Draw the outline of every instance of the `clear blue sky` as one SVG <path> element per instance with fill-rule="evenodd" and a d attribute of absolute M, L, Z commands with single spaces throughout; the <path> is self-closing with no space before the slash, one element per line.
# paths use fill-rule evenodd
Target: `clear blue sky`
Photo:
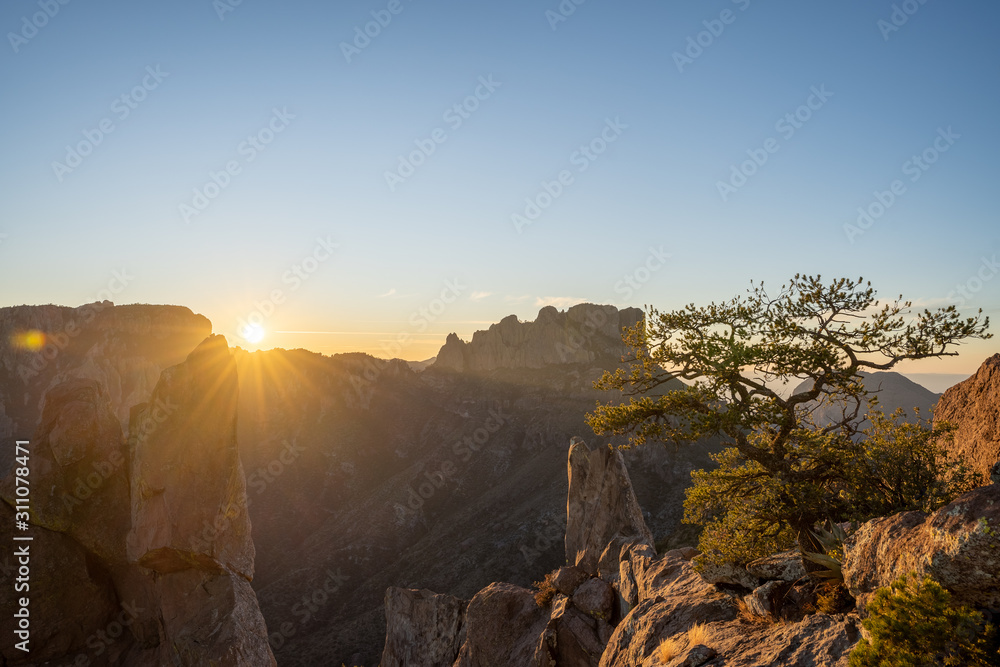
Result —
<path fill-rule="evenodd" d="M 588 0 L 563 18 L 557 0 L 496 2 L 415 0 L 350 2 L 195 1 L 107 3 L 10 0 L 0 10 L 0 79 L 5 103 L 0 145 L 0 304 L 84 304 L 112 287 L 116 303 L 179 303 L 203 313 L 236 344 L 238 323 L 259 308 L 267 335 L 259 345 L 386 354 L 386 344 L 404 337 L 397 355 L 412 359 L 432 356 L 450 330 L 464 336 L 511 313 L 530 320 L 541 305 L 583 301 L 666 308 L 732 297 L 755 279 L 777 284 L 797 272 L 867 277 L 886 296 L 902 293 L 931 306 L 960 301 L 956 286 L 966 285 L 965 308 L 1000 314 L 1000 269 L 990 262 L 1000 250 L 996 196 L 1000 145 L 1000 5 L 986 0 L 909 0 L 893 18 L 893 2 L 783 3 L 741 0 L 618 3 Z M 957 362 L 923 364 L 917 371 L 971 372 L 996 345 L 971 347 Z M 860 206 L 878 212 L 876 190 L 896 199 L 866 228 L 852 234 Z M 196 215 L 194 189 L 204 191 L 212 171 L 227 185 Z M 395 172 L 417 143 L 435 148 L 413 172 Z M 526 213 L 526 197 L 548 206 L 517 231 L 511 215 Z M 375 19 L 370 40 L 344 56 L 344 46 Z M 743 183 L 731 171 L 754 155 L 762 162 Z M 66 151 L 81 144 L 86 154 L 74 168 Z M 925 152 L 936 161 L 921 168 L 908 160 Z M 239 173 L 219 176 L 231 161 Z"/>

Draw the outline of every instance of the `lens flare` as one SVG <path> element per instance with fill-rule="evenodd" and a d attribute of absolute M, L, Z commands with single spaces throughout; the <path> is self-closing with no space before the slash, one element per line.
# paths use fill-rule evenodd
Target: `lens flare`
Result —
<path fill-rule="evenodd" d="M 45 346 L 46 340 L 46 336 L 44 332 L 37 330 L 28 330 L 14 333 L 11 337 L 11 344 L 16 349 L 32 352 L 38 352 Z"/>

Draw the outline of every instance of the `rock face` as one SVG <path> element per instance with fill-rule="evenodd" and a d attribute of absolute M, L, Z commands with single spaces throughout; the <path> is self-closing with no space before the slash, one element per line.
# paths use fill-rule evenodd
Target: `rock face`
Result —
<path fill-rule="evenodd" d="M 608 544 L 617 538 L 635 538 L 652 546 L 653 538 L 643 518 L 642 511 L 635 497 L 624 461 L 620 452 L 609 447 L 602 447 L 592 451 L 582 440 L 575 438 L 568 454 L 569 489 L 567 499 L 567 519 L 565 541 L 566 560 L 592 574 L 596 574 L 601 556 Z"/>
<path fill-rule="evenodd" d="M 531 591 L 511 584 L 494 583 L 476 594 L 469 603 L 467 610 L 467 636 L 454 667 L 524 667 L 532 664 L 537 643 L 549 620 L 549 613 L 536 604 Z"/>
<path fill-rule="evenodd" d="M 860 606 L 865 605 L 879 588 L 886 586 L 902 575 L 912 571 L 919 575 L 928 574 L 951 592 L 956 603 L 993 609 L 1000 608 L 1000 484 L 975 489 L 928 516 L 920 512 L 907 512 L 866 522 L 846 541 L 843 568 L 845 583 Z"/>
<path fill-rule="evenodd" d="M 150 406 L 134 413 L 129 452 L 103 386 L 93 379 L 71 379 L 56 386 L 46 395 L 42 423 L 30 442 L 33 485 L 30 534 L 34 537 L 31 587 L 32 639 L 39 643 L 27 662 L 24 653 L 4 651 L 5 664 L 88 664 L 95 665 L 252 667 L 276 664 L 267 642 L 267 631 L 252 588 L 253 556 L 248 523 L 220 522 L 221 511 L 208 514 L 215 522 L 203 526 L 212 504 L 233 510 L 231 515 L 246 517 L 246 498 L 235 438 L 236 376 L 224 338 L 210 337 L 182 365 L 164 372 Z M 0 504 L 0 518 L 10 518 L 16 469 L 0 484 L 5 502 Z M 0 580 L 10 576 L 5 562 Z"/>
<path fill-rule="evenodd" d="M 32 523 L 70 536 L 89 551 L 108 563 L 125 564 L 124 542 L 130 526 L 127 469 L 128 453 L 120 424 L 111 410 L 110 402 L 102 386 L 96 380 L 74 379 L 59 384 L 46 394 L 41 425 L 31 443 L 32 454 L 30 467 L 32 484 L 46 493 L 33 494 L 31 506 Z M 0 495 L 14 506 L 13 475 L 0 484 Z"/>
<path fill-rule="evenodd" d="M 1000 460 L 1000 354 L 995 354 L 983 363 L 975 375 L 948 389 L 941 398 L 934 412 L 934 421 L 947 421 L 957 426 L 954 436 L 953 452 L 968 461 L 974 469 L 988 477 L 992 466 Z"/>
<path fill-rule="evenodd" d="M 386 590 L 386 642 L 380 663 L 381 667 L 433 667 L 453 664 L 465 639 L 465 609 L 468 602 L 448 595 L 439 595 L 425 589 L 420 590 L 396 588 Z"/>
<path fill-rule="evenodd" d="M 210 336 L 191 353 L 186 362 L 164 371 L 147 405 L 134 410 L 130 442 L 132 450 L 132 527 L 128 539 L 129 559 L 162 574 L 195 567 L 216 572 L 228 571 L 252 580 L 254 552 L 246 506 L 246 486 L 236 440 L 238 385 L 236 367 L 223 336 Z"/>
<path fill-rule="evenodd" d="M 562 313 L 550 305 L 541 309 L 535 321 L 522 323 L 513 314 L 485 331 L 475 331 L 471 342 L 465 343 L 454 334 L 450 334 L 432 367 L 457 371 L 489 371 L 501 368 L 540 368 L 555 364 L 587 364 L 602 359 L 618 360 L 625 350 L 621 340 L 622 329 L 632 326 L 642 320 L 643 312 L 635 307 L 619 310 L 612 306 L 601 306 L 590 304 L 579 304 Z"/>
<path fill-rule="evenodd" d="M 211 332 L 211 322 L 183 307 L 138 305 L 116 306 L 109 301 L 99 301 L 75 308 L 56 306 L 23 306 L 0 308 L 0 436 L 7 437 L 16 432 L 32 433 L 38 424 L 44 395 L 61 382 L 75 378 L 97 380 L 111 402 L 113 412 L 126 430 L 131 406 L 146 400 L 163 369 L 181 362 L 192 349 Z M 5 474 L 9 462 L 5 451 L 0 453 L 0 474 Z"/>

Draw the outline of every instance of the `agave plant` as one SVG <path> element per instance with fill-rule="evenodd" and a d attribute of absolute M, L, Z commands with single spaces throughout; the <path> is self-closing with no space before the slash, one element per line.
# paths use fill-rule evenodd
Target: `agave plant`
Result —
<path fill-rule="evenodd" d="M 810 573 L 820 578 L 843 583 L 842 561 L 843 557 L 843 545 L 848 533 L 843 527 L 828 520 L 826 525 L 811 533 L 817 542 L 823 549 L 823 553 L 802 551 L 802 556 L 809 561 L 826 568 Z"/>

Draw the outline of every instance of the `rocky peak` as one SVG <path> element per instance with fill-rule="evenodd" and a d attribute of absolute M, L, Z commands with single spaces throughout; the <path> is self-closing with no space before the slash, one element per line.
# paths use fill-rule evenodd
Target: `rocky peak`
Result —
<path fill-rule="evenodd" d="M 951 451 L 967 460 L 974 470 L 989 477 L 992 466 L 1000 460 L 1000 352 L 987 359 L 973 376 L 947 390 L 941 398 L 934 412 L 934 421 L 945 421 L 957 426 Z"/>
<path fill-rule="evenodd" d="M 542 307 L 534 321 L 521 323 L 515 315 L 508 316 L 487 330 L 475 332 L 471 341 L 466 343 L 453 333 L 448 336 L 432 367 L 457 371 L 490 371 L 501 368 L 543 368 L 550 365 L 604 362 L 617 362 L 626 350 L 621 340 L 622 330 L 639 322 L 643 317 L 642 311 L 635 308 L 618 309 L 607 305 L 579 304 L 563 312 L 551 306 Z"/>

